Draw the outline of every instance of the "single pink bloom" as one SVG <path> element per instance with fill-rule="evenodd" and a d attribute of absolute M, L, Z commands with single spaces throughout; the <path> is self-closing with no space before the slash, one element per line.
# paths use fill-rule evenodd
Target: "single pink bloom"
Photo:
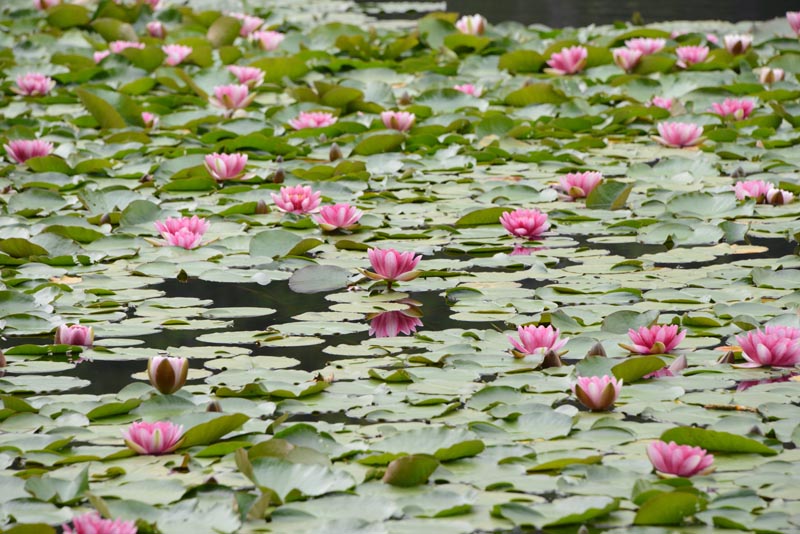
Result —
<path fill-rule="evenodd" d="M 98 64 L 101 62 L 111 54 L 111 50 L 104 50 L 102 51 L 97 51 L 93 53 L 93 58 L 96 64 Z"/>
<path fill-rule="evenodd" d="M 228 154 L 213 153 L 205 156 L 204 161 L 205 167 L 209 173 L 213 177 L 218 181 L 231 180 L 241 178 L 244 172 L 248 159 L 248 155 L 239 153 Z"/>
<path fill-rule="evenodd" d="M 592 411 L 605 411 L 612 408 L 620 393 L 623 384 L 623 380 L 617 380 L 614 376 L 605 375 L 601 376 L 578 377 L 576 383 L 572 385 L 572 392 L 584 406 Z"/>
<path fill-rule="evenodd" d="M 371 265 L 374 272 L 366 271 L 362 271 L 363 274 L 374 280 L 385 280 L 390 283 L 396 281 L 408 281 L 417 277 L 420 273 L 415 270 L 421 258 L 410 251 L 404 252 L 400 252 L 394 249 L 382 249 L 372 248 L 368 250 L 368 257 Z"/>
<path fill-rule="evenodd" d="M 140 42 L 136 42 L 120 40 L 109 42 L 109 48 L 112 53 L 119 54 L 124 50 L 129 48 L 144 49 L 146 44 Z"/>
<path fill-rule="evenodd" d="M 504 212 L 500 218 L 500 222 L 507 231 L 512 235 L 516 237 L 523 237 L 532 240 L 536 239 L 549 228 L 550 225 L 546 214 L 536 209 L 518 209 L 511 212 Z"/>
<path fill-rule="evenodd" d="M 766 326 L 763 332 L 759 329 L 751 330 L 744 336 L 737 336 L 736 340 L 742 349 L 742 355 L 749 363 L 742 365 L 746 367 L 759 367 L 763 366 L 782 367 L 792 367 L 800 363 L 800 329 L 786 326 Z"/>
<path fill-rule="evenodd" d="M 547 63 L 551 68 L 545 71 L 555 74 L 561 75 L 576 74 L 584 69 L 588 56 L 588 52 L 586 48 L 582 46 L 564 47 L 560 52 L 553 53 Z"/>
<path fill-rule="evenodd" d="M 297 117 L 288 121 L 289 125 L 296 130 L 299 130 L 309 128 L 318 128 L 330 126 L 337 122 L 337 118 L 333 114 L 326 112 L 300 112 Z"/>
<path fill-rule="evenodd" d="M 669 98 L 654 96 L 650 102 L 650 105 L 661 108 L 670 111 L 673 103 L 673 99 Z"/>
<path fill-rule="evenodd" d="M 692 123 L 672 122 L 662 122 L 657 125 L 659 135 L 653 138 L 658 142 L 669 147 L 680 148 L 693 146 L 702 142 L 703 127 Z"/>
<path fill-rule="evenodd" d="M 134 521 L 124 521 L 121 519 L 114 520 L 101 518 L 99 514 L 94 510 L 83 515 L 72 518 L 72 526 L 66 524 L 62 524 L 63 534 L 137 534 L 137 528 Z"/>
<path fill-rule="evenodd" d="M 401 132 L 405 132 L 409 130 L 415 125 L 416 117 L 414 113 L 402 111 L 385 111 L 381 113 L 381 119 L 386 128 L 397 130 Z"/>
<path fill-rule="evenodd" d="M 460 85 L 454 85 L 454 89 L 461 92 L 477 98 L 481 96 L 482 92 L 482 88 L 479 87 L 472 84 L 464 84 Z"/>
<path fill-rule="evenodd" d="M 794 32 L 800 37 L 800 11 L 786 11 L 786 17 L 788 22 Z"/>
<path fill-rule="evenodd" d="M 35 157 L 41 157 L 49 155 L 53 150 L 53 144 L 48 141 L 38 140 L 13 140 L 8 143 L 3 145 L 9 157 L 19 163 L 23 163 L 29 159 Z"/>
<path fill-rule="evenodd" d="M 758 74 L 760 83 L 765 85 L 770 84 L 784 80 L 785 75 L 785 71 L 783 69 L 777 68 L 762 67 L 756 71 Z"/>
<path fill-rule="evenodd" d="M 675 39 L 680 36 L 684 35 L 688 33 L 686 30 L 673 30 L 670 35 L 670 39 Z"/>
<path fill-rule="evenodd" d="M 733 55 L 738 55 L 743 54 L 749 50 L 753 42 L 753 38 L 751 35 L 743 34 L 731 34 L 723 36 L 724 45 L 726 50 Z"/>
<path fill-rule="evenodd" d="M 275 31 L 256 31 L 251 34 L 250 38 L 259 42 L 261 48 L 266 51 L 271 51 L 277 49 L 285 38 L 285 34 Z"/>
<path fill-rule="evenodd" d="M 588 171 L 576 173 L 568 173 L 564 176 L 559 178 L 559 188 L 573 199 L 582 198 L 586 197 L 599 185 L 603 178 L 602 173 L 594 171 Z"/>
<path fill-rule="evenodd" d="M 776 188 L 772 188 L 767 191 L 765 199 L 767 203 L 775 205 L 781 205 L 789 203 L 793 200 L 794 194 L 788 191 Z"/>
<path fill-rule="evenodd" d="M 417 328 L 423 326 L 423 324 L 420 318 L 409 314 L 405 311 L 394 310 L 379 313 L 370 319 L 369 335 L 380 338 L 385 337 L 393 337 L 399 334 L 409 335 L 415 333 Z"/>
<path fill-rule="evenodd" d="M 739 200 L 746 200 L 747 198 L 751 198 L 755 199 L 757 203 L 764 203 L 769 190 L 774 188 L 774 184 L 760 180 L 749 180 L 747 181 L 739 181 L 733 186 L 736 198 Z"/>
<path fill-rule="evenodd" d="M 123 431 L 123 437 L 127 446 L 140 455 L 159 455 L 171 452 L 178 448 L 182 440 L 183 430 L 183 426 L 174 424 L 167 421 L 159 421 L 154 423 L 144 422 L 134 422 L 127 430 Z"/>
<path fill-rule="evenodd" d="M 678 445 L 673 442 L 666 443 L 662 441 L 654 441 L 647 447 L 647 454 L 656 471 L 665 474 L 683 477 L 689 477 L 699 474 L 709 474 L 713 469 L 713 463 L 714 457 L 704 449 L 687 445 Z"/>
<path fill-rule="evenodd" d="M 625 44 L 627 48 L 640 51 L 644 55 L 648 55 L 656 53 L 662 50 L 666 44 L 666 40 L 662 38 L 634 38 L 626 40 Z"/>
<path fill-rule="evenodd" d="M 242 13 L 228 13 L 229 16 L 239 19 L 242 22 L 240 30 L 240 36 L 247 37 L 264 24 L 264 19 Z"/>
<path fill-rule="evenodd" d="M 687 367 L 687 360 L 685 355 L 678 355 L 670 365 L 651 373 L 648 374 L 642 377 L 646 379 L 668 377 L 672 377 L 677 375 Z"/>
<path fill-rule="evenodd" d="M 168 45 L 163 45 L 162 50 L 167 56 L 165 59 L 165 63 L 170 66 L 176 66 L 183 62 L 193 51 L 193 47 L 177 44 L 172 44 Z"/>
<path fill-rule="evenodd" d="M 33 4 L 36 9 L 42 11 L 54 6 L 61 4 L 61 0 L 33 0 Z"/>
<path fill-rule="evenodd" d="M 155 226 L 168 245 L 181 247 L 188 250 L 196 248 L 200 243 L 204 234 L 208 229 L 210 225 L 207 220 L 196 216 L 176 218 L 169 217 L 164 221 L 156 221 Z"/>
<path fill-rule="evenodd" d="M 717 36 L 713 34 L 709 33 L 708 32 L 705 36 L 707 42 L 717 45 L 719 44 L 719 40 Z"/>
<path fill-rule="evenodd" d="M 613 57 L 616 64 L 622 69 L 627 72 L 631 72 L 639 62 L 643 54 L 640 50 L 628 48 L 617 48 L 613 50 Z"/>
<path fill-rule="evenodd" d="M 712 103 L 712 111 L 721 117 L 731 117 L 737 120 L 746 119 L 752 112 L 755 106 L 754 100 L 744 99 L 727 98 L 721 103 Z"/>
<path fill-rule="evenodd" d="M 145 111 L 141 115 L 145 128 L 154 128 L 158 125 L 159 121 L 159 117 L 153 113 Z"/>
<path fill-rule="evenodd" d="M 12 87 L 12 91 L 18 94 L 26 96 L 39 96 L 48 94 L 54 88 L 56 84 L 55 80 L 42 74 L 33 72 L 18 76 L 16 80 L 17 87 Z"/>
<path fill-rule="evenodd" d="M 154 38 L 162 39 L 166 37 L 166 30 L 164 26 L 161 22 L 157 21 L 154 21 L 147 23 L 146 28 L 149 35 Z"/>
<path fill-rule="evenodd" d="M 687 334 L 686 330 L 678 331 L 678 325 L 655 325 L 648 327 L 641 327 L 637 330 L 629 329 L 628 335 L 634 345 L 619 344 L 620 346 L 633 353 L 644 354 L 667 354 L 677 347 Z"/>
<path fill-rule="evenodd" d="M 476 14 L 471 16 L 462 16 L 455 24 L 456 27 L 461 33 L 471 35 L 482 35 L 485 31 L 487 24 L 486 18 L 479 14 Z"/>
<path fill-rule="evenodd" d="M 314 192 L 310 186 L 285 186 L 280 189 L 279 194 L 271 193 L 272 198 L 279 210 L 289 213 L 304 214 L 314 212 L 319 207 L 321 194 L 319 191 Z"/>
<path fill-rule="evenodd" d="M 151 385 L 161 393 L 166 395 L 174 393 L 180 389 L 185 383 L 187 379 L 189 367 L 189 362 L 186 357 L 152 356 L 148 361 L 147 372 Z"/>
<path fill-rule="evenodd" d="M 93 327 L 76 324 L 74 325 L 60 325 L 56 330 L 53 343 L 57 344 L 72 345 L 90 347 L 93 345 L 94 336 Z"/>
<path fill-rule="evenodd" d="M 211 101 L 218 106 L 231 111 L 239 109 L 246 108 L 252 101 L 256 95 L 250 94 L 248 86 L 243 84 L 228 84 L 214 87 L 214 96 Z"/>
<path fill-rule="evenodd" d="M 569 340 L 569 338 L 560 339 L 560 329 L 554 329 L 551 325 L 543 326 L 528 325 L 517 327 L 518 340 L 511 336 L 507 336 L 515 350 L 511 350 L 516 358 L 522 358 L 526 355 L 537 353 L 543 354 L 550 351 L 558 352 Z"/>
<path fill-rule="evenodd" d="M 677 65 L 682 68 L 686 68 L 694 64 L 701 63 L 705 61 L 710 51 L 710 49 L 706 46 L 684 46 L 676 48 L 676 53 L 678 57 Z"/>
<path fill-rule="evenodd" d="M 239 84 L 245 85 L 252 89 L 261 85 L 264 81 L 265 74 L 263 70 L 253 67 L 231 65 L 226 68 L 237 78 Z"/>
<path fill-rule="evenodd" d="M 314 219 L 324 231 L 331 231 L 339 229 L 349 229 L 357 225 L 364 212 L 357 208 L 346 203 L 338 203 L 331 206 L 325 206 L 321 209 L 319 214 L 314 217 Z"/>

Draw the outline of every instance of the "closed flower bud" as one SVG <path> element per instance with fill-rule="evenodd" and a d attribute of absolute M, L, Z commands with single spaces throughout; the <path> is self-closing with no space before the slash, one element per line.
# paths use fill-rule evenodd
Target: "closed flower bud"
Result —
<path fill-rule="evenodd" d="M 333 143 L 330 148 L 329 156 L 329 160 L 331 161 L 335 161 L 342 158 L 343 156 L 340 148 L 337 143 Z"/>
<path fill-rule="evenodd" d="M 274 183 L 279 184 L 284 182 L 285 178 L 285 172 L 282 167 L 279 167 L 274 173 L 272 177 L 273 184 Z"/>
<path fill-rule="evenodd" d="M 149 359 L 147 369 L 148 377 L 153 387 L 163 394 L 171 394 L 179 390 L 186 382 L 189 366 L 188 358 L 178 357 L 156 356 Z"/>
<path fill-rule="evenodd" d="M 255 213 L 261 215 L 262 215 L 266 214 L 270 212 L 270 210 L 267 204 L 263 199 L 259 199 L 256 206 Z"/>

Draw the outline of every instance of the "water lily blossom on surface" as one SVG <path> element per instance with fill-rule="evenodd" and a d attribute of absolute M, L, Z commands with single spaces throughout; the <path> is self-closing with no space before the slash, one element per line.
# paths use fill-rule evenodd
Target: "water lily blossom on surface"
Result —
<path fill-rule="evenodd" d="M 252 89 L 263 84 L 265 75 L 264 71 L 256 67 L 231 65 L 226 68 L 236 77 L 239 84 L 245 85 Z"/>
<path fill-rule="evenodd" d="M 43 157 L 49 155 L 53 150 L 53 145 L 49 142 L 41 140 L 13 140 L 3 145 L 8 156 L 18 163 L 23 163 L 29 159 L 35 157 Z"/>
<path fill-rule="evenodd" d="M 210 175 L 218 181 L 232 180 L 237 179 L 242 177 L 248 160 L 248 155 L 241 153 L 227 154 L 213 153 L 205 156 L 204 161 L 204 165 Z"/>
<path fill-rule="evenodd" d="M 670 111 L 672 107 L 673 103 L 673 99 L 664 97 L 654 96 L 649 103 L 649 105 L 657 107 Z"/>
<path fill-rule="evenodd" d="M 93 345 L 94 337 L 93 327 L 76 324 L 72 325 L 60 325 L 56 330 L 54 338 L 54 344 L 60 344 L 90 347 Z"/>
<path fill-rule="evenodd" d="M 162 45 L 162 51 L 166 54 L 165 63 L 170 66 L 176 66 L 183 62 L 193 51 L 193 47 L 177 44 Z"/>
<path fill-rule="evenodd" d="M 601 182 L 603 178 L 602 173 L 594 171 L 584 171 L 586 172 L 569 173 L 559 178 L 559 188 L 574 200 L 575 199 L 587 197 Z"/>
<path fill-rule="evenodd" d="M 723 39 L 724 45 L 726 50 L 733 55 L 738 55 L 743 54 L 749 50 L 752 45 L 753 37 L 747 34 L 730 34 L 724 36 Z"/>
<path fill-rule="evenodd" d="M 159 117 L 151 112 L 144 111 L 141 114 L 142 121 L 146 129 L 147 128 L 154 128 L 158 125 L 159 121 Z"/>
<path fill-rule="evenodd" d="M 710 50 L 707 46 L 683 46 L 676 49 L 676 53 L 678 57 L 677 65 L 680 67 L 685 68 L 695 64 L 704 62 L 709 54 Z"/>
<path fill-rule="evenodd" d="M 662 50 L 666 44 L 666 39 L 660 38 L 652 38 L 640 37 L 626 40 L 625 44 L 627 48 L 640 51 L 644 55 L 648 55 L 656 53 Z"/>
<path fill-rule="evenodd" d="M 31 72 L 17 77 L 16 82 L 16 87 L 12 87 L 11 90 L 18 94 L 26 96 L 42 96 L 47 94 L 55 87 L 56 83 L 54 79 L 37 72 Z"/>
<path fill-rule="evenodd" d="M 774 184 L 761 180 L 749 180 L 747 181 L 738 181 L 733 187 L 735 195 L 738 200 L 746 200 L 747 198 L 751 198 L 755 199 L 757 203 L 764 203 L 766 200 L 766 195 L 769 190 L 774 188 Z"/>
<path fill-rule="evenodd" d="M 543 326 L 526 325 L 517 327 L 518 340 L 511 336 L 507 336 L 514 348 L 512 352 L 515 358 L 523 358 L 527 355 L 537 353 L 543 354 L 549 351 L 558 352 L 569 340 L 569 338 L 560 338 L 560 330 L 549 325 Z"/>
<path fill-rule="evenodd" d="M 167 33 L 165 27 L 161 22 L 157 21 L 153 21 L 146 24 L 146 28 L 149 36 L 159 39 L 164 39 Z"/>
<path fill-rule="evenodd" d="M 230 12 L 228 15 L 241 21 L 240 31 L 239 35 L 246 38 L 263 25 L 265 21 L 262 18 L 238 12 Z"/>
<path fill-rule="evenodd" d="M 789 203 L 794 199 L 794 194 L 790 192 L 785 190 L 779 189 L 773 187 L 768 190 L 765 196 L 766 203 L 777 205 L 781 205 Z"/>
<path fill-rule="evenodd" d="M 617 48 L 613 50 L 613 58 L 615 63 L 622 69 L 627 72 L 631 72 L 638 64 L 643 54 L 640 50 L 628 48 Z"/>
<path fill-rule="evenodd" d="M 677 347 L 687 334 L 687 330 L 679 330 L 678 325 L 653 325 L 649 327 L 641 327 L 637 330 L 629 329 L 628 335 L 634 345 L 620 344 L 620 346 L 633 353 L 644 354 L 667 354 Z"/>
<path fill-rule="evenodd" d="M 752 112 L 755 106 L 754 100 L 744 99 L 727 98 L 721 103 L 712 103 L 712 111 L 723 118 L 730 117 L 736 120 L 740 120 L 748 118 Z"/>
<path fill-rule="evenodd" d="M 481 96 L 482 92 L 482 88 L 471 84 L 462 84 L 460 85 L 454 85 L 453 88 L 454 89 L 465 94 L 476 97 L 477 98 Z"/>
<path fill-rule="evenodd" d="M 397 130 L 401 132 L 405 132 L 409 130 L 414 126 L 416 118 L 414 113 L 402 111 L 383 111 L 380 115 L 382 121 L 386 128 Z"/>
<path fill-rule="evenodd" d="M 79 516 L 73 517 L 72 524 L 62 524 L 63 534 L 137 534 L 138 530 L 134 521 L 125 521 L 121 519 L 112 520 L 102 518 L 95 510 Z"/>
<path fill-rule="evenodd" d="M 136 422 L 123 432 L 123 437 L 127 446 L 140 455 L 159 455 L 171 452 L 179 447 L 183 436 L 183 426 L 166 421 L 151 422 Z"/>
<path fill-rule="evenodd" d="M 544 71 L 554 74 L 563 75 L 575 74 L 583 70 L 586 64 L 588 56 L 588 50 L 582 46 L 574 46 L 561 49 L 561 51 L 553 53 L 547 63 L 550 68 Z"/>
<path fill-rule="evenodd" d="M 321 193 L 318 191 L 314 192 L 310 186 L 296 185 L 298 186 L 285 186 L 281 188 L 278 194 L 274 193 L 270 194 L 278 209 L 284 212 L 297 214 L 298 215 L 310 213 L 316 211 L 320 203 Z"/>
<path fill-rule="evenodd" d="M 385 280 L 391 288 L 392 282 L 399 281 L 410 281 L 420 275 L 419 271 L 415 270 L 422 257 L 421 255 L 416 255 L 413 251 L 400 252 L 392 248 L 385 249 L 372 248 L 368 250 L 368 257 L 373 271 L 361 270 L 362 274 L 374 280 Z"/>
<path fill-rule="evenodd" d="M 517 210 L 503 213 L 499 220 L 502 225 L 512 236 L 526 238 L 530 240 L 536 239 L 549 229 L 550 225 L 547 214 L 535 209 L 517 209 Z"/>
<path fill-rule="evenodd" d="M 244 84 L 229 84 L 214 87 L 214 97 L 210 100 L 213 104 L 232 112 L 238 109 L 246 108 L 255 98 L 255 94 L 250 94 L 249 87 Z"/>
<path fill-rule="evenodd" d="M 692 123 L 672 122 L 662 122 L 657 125 L 659 136 L 653 137 L 657 142 L 668 147 L 678 148 L 682 148 L 694 146 L 702 142 L 703 127 Z"/>
<path fill-rule="evenodd" d="M 614 376 L 605 375 L 603 376 L 585 376 L 577 378 L 577 382 L 572 385 L 572 391 L 575 396 L 584 406 L 592 411 L 605 411 L 612 408 L 620 393 L 623 384 L 623 380 L 617 380 Z"/>
<path fill-rule="evenodd" d="M 186 357 L 152 356 L 148 361 L 147 372 L 148 378 L 152 386 L 162 394 L 171 394 L 179 390 L 185 383 L 187 378 L 189 367 L 189 362 Z"/>
<path fill-rule="evenodd" d="M 647 456 L 658 473 L 682 477 L 689 477 L 700 474 L 707 474 L 713 471 L 713 463 L 714 457 L 704 449 L 687 445 L 678 445 L 673 442 L 667 443 L 659 440 L 651 443 L 647 448 Z"/>
<path fill-rule="evenodd" d="M 251 39 L 257 41 L 261 48 L 266 51 L 272 51 L 278 48 L 285 38 L 285 34 L 274 31 L 256 31 L 249 35 Z"/>
<path fill-rule="evenodd" d="M 486 18 L 479 14 L 476 14 L 471 16 L 462 16 L 455 24 L 456 27 L 461 33 L 471 35 L 482 35 L 485 31 L 487 23 Z"/>
<path fill-rule="evenodd" d="M 204 234 L 209 229 L 210 223 L 205 219 L 196 216 L 175 218 L 169 217 L 164 221 L 156 221 L 155 226 L 162 236 L 167 242 L 168 245 L 180 247 L 190 250 L 199 246 Z"/>
<path fill-rule="evenodd" d="M 760 367 L 764 366 L 779 367 L 792 367 L 800 363 L 800 329 L 787 326 L 767 326 L 762 329 L 749 330 L 745 336 L 736 336 L 736 340 L 742 349 L 742 355 L 748 362 L 741 367 Z"/>
<path fill-rule="evenodd" d="M 119 40 L 109 42 L 109 50 L 113 53 L 118 54 L 125 50 L 129 48 L 140 49 L 144 49 L 146 44 L 139 42 Z"/>
<path fill-rule="evenodd" d="M 321 208 L 319 214 L 313 217 L 323 230 L 328 232 L 340 229 L 349 229 L 357 225 L 364 212 L 357 208 L 346 203 L 338 203 L 333 205 L 325 206 Z"/>
<path fill-rule="evenodd" d="M 787 11 L 786 14 L 787 21 L 794 32 L 800 37 L 800 11 Z"/>
<path fill-rule="evenodd" d="M 298 130 L 309 128 L 318 128 L 330 126 L 337 122 L 337 117 L 328 112 L 300 112 L 297 117 L 288 121 L 289 124 L 293 129 Z"/>
<path fill-rule="evenodd" d="M 784 80 L 785 76 L 785 72 L 783 69 L 779 68 L 762 67 L 753 71 L 758 74 L 760 83 L 766 85 L 771 85 L 770 84 Z"/>

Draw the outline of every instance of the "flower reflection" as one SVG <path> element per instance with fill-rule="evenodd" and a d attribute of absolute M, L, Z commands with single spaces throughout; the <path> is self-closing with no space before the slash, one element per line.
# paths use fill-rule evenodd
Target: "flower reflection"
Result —
<path fill-rule="evenodd" d="M 387 311 L 369 315 L 368 318 L 370 322 L 369 335 L 377 338 L 388 337 L 392 337 L 400 335 L 410 335 L 416 332 L 417 328 L 424 326 L 421 320 L 422 314 L 420 306 L 408 303 L 409 307 L 405 310 L 397 310 Z"/>
<path fill-rule="evenodd" d="M 765 384 L 779 383 L 783 382 L 794 381 L 796 377 L 800 376 L 800 373 L 793 373 L 795 372 L 777 377 L 757 380 L 747 380 L 739 382 L 736 389 L 737 392 L 744 391 L 752 387 Z"/>

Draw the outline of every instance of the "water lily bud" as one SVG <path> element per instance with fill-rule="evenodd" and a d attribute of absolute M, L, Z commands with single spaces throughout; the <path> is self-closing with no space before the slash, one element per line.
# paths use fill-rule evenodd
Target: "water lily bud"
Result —
<path fill-rule="evenodd" d="M 154 181 L 154 179 L 153 175 L 148 174 L 144 174 L 140 179 L 140 183 L 148 183 Z"/>
<path fill-rule="evenodd" d="M 278 155 L 275 159 L 275 163 L 279 164 L 283 163 L 284 159 L 283 159 L 282 155 Z"/>
<path fill-rule="evenodd" d="M 408 92 L 404 92 L 398 99 L 398 104 L 404 106 L 410 105 L 413 101 L 411 97 Z"/>
<path fill-rule="evenodd" d="M 0 352 L 0 368 L 2 368 L 6 367 L 7 363 L 6 359 L 3 352 L 1 350 Z"/>
<path fill-rule="evenodd" d="M 327 141 L 327 136 L 323 133 L 319 135 L 319 141 L 322 145 L 323 144 Z"/>
<path fill-rule="evenodd" d="M 603 411 L 611 409 L 620 393 L 623 381 L 609 375 L 601 376 L 579 377 L 576 382 L 572 387 L 573 393 L 582 404 L 593 411 Z"/>
<path fill-rule="evenodd" d="M 101 217 L 99 221 L 99 222 L 101 225 L 105 224 L 109 224 L 111 221 L 110 215 L 108 213 L 104 213 Z"/>
<path fill-rule="evenodd" d="M 222 412 L 222 408 L 218 401 L 211 401 L 208 405 L 206 409 L 207 412 L 216 412 L 214 413 Z"/>
<path fill-rule="evenodd" d="M 724 354 L 717 359 L 716 364 L 731 364 L 735 363 L 735 357 L 734 352 L 729 350 Z"/>
<path fill-rule="evenodd" d="M 188 359 L 182 357 L 154 356 L 149 359 L 147 369 L 148 377 L 153 387 L 163 394 L 171 394 L 179 390 L 186 382 L 189 366 Z"/>
<path fill-rule="evenodd" d="M 283 183 L 285 179 L 285 172 L 282 167 L 279 167 L 275 172 L 272 177 L 272 178 L 273 183 L 280 184 L 278 183 Z"/>
<path fill-rule="evenodd" d="M 564 366 L 560 357 L 556 352 L 552 350 L 548 350 L 545 354 L 541 367 L 542 369 L 558 367 Z"/>
<path fill-rule="evenodd" d="M 266 214 L 270 212 L 270 210 L 266 203 L 263 199 L 259 199 L 256 206 L 255 213 L 261 215 Z"/>
<path fill-rule="evenodd" d="M 592 356 L 607 357 L 607 354 L 601 342 L 597 342 L 586 352 L 586 357 Z"/>
<path fill-rule="evenodd" d="M 332 162 L 342 158 L 343 155 L 339 146 L 335 143 L 333 143 L 330 148 L 329 156 L 329 160 Z"/>
<path fill-rule="evenodd" d="M 75 345 L 89 347 L 93 346 L 94 333 L 91 326 L 77 325 L 62 325 L 57 328 L 54 339 L 55 344 Z"/>

